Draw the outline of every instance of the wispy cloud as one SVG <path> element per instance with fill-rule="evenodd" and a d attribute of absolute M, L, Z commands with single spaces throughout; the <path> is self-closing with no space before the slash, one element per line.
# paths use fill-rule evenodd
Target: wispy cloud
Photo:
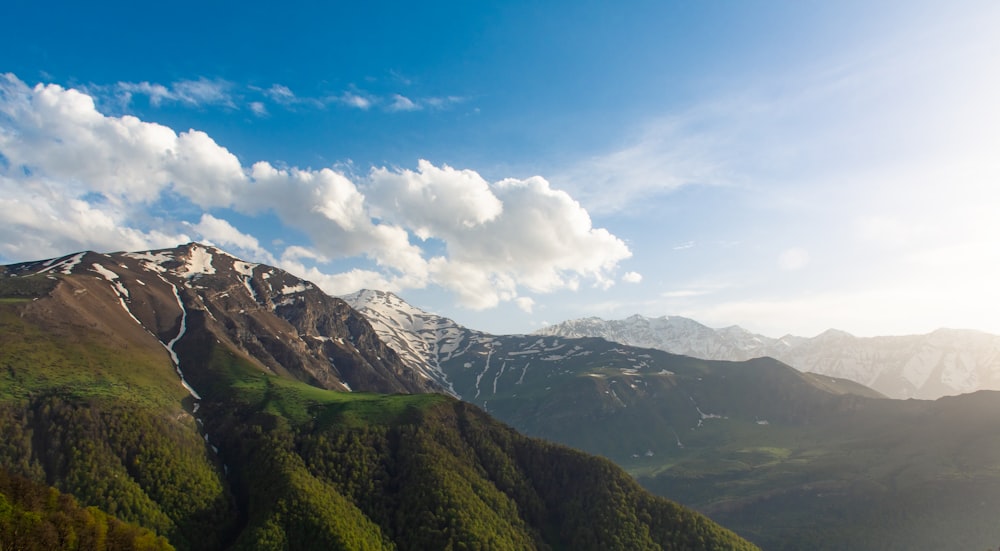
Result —
<path fill-rule="evenodd" d="M 264 102 L 255 101 L 248 104 L 250 109 L 255 115 L 260 116 L 267 116 L 268 112 Z"/>
<path fill-rule="evenodd" d="M 326 103 L 320 99 L 300 96 L 287 86 L 282 84 L 274 84 L 268 88 L 264 89 L 252 86 L 247 89 L 262 94 L 262 97 L 255 103 L 262 103 L 266 101 L 274 105 L 290 110 L 295 110 L 301 107 L 317 109 L 322 109 L 326 107 Z"/>
<path fill-rule="evenodd" d="M 346 91 L 338 95 L 329 97 L 331 100 L 353 108 L 364 110 L 367 110 L 371 108 L 376 99 L 363 93 L 352 91 Z"/>
<path fill-rule="evenodd" d="M 454 105 L 460 104 L 466 102 L 467 98 L 456 96 L 447 96 L 443 97 L 433 97 L 423 98 L 420 102 L 429 108 L 434 109 L 447 109 Z"/>
<path fill-rule="evenodd" d="M 236 107 L 236 103 L 232 94 L 233 83 L 220 79 L 208 79 L 203 77 L 196 80 L 181 80 L 168 85 L 146 82 L 118 82 L 114 87 L 115 92 L 124 98 L 126 103 L 136 95 L 143 95 L 147 97 L 151 105 L 158 106 L 166 102 L 177 102 L 195 107 L 214 105 L 232 108 Z"/>
<path fill-rule="evenodd" d="M 575 194 L 594 211 L 600 213 L 611 213 L 634 208 L 640 201 L 692 185 L 724 185 L 732 183 L 726 164 L 717 154 L 724 145 L 724 136 L 705 127 L 699 112 L 664 117 L 644 124 L 638 136 L 612 151 L 581 160 L 556 175 L 555 181 L 572 187 Z"/>
<path fill-rule="evenodd" d="M 880 36 L 838 49 L 836 55 L 817 58 L 815 63 L 736 77 L 690 103 L 649 110 L 605 147 L 604 152 L 571 161 L 552 180 L 571 189 L 594 213 L 612 213 L 642 208 L 654 197 L 662 197 L 692 186 L 721 186 L 752 190 L 760 201 L 815 200 L 815 194 L 801 192 L 837 184 L 854 187 L 859 175 L 880 171 L 888 179 L 880 184 L 903 188 L 907 186 L 887 172 L 895 165 L 917 162 L 942 165 L 964 160 L 997 145 L 1000 109 L 995 99 L 1000 91 L 1000 75 L 983 67 L 984 60 L 992 59 L 1000 49 L 1000 40 L 984 31 L 985 21 L 1000 22 L 1000 9 L 989 3 L 979 3 L 978 8 L 957 10 L 939 24 L 901 23 Z"/>
<path fill-rule="evenodd" d="M 201 78 L 190 80 L 181 80 L 166 84 L 145 81 L 139 82 L 118 82 L 113 85 L 90 84 L 80 88 L 94 97 L 115 105 L 124 111 L 138 98 L 145 98 L 152 107 L 161 107 L 170 104 L 199 108 L 216 106 L 234 110 L 247 109 L 259 117 L 271 114 L 271 108 L 293 111 L 304 109 L 324 109 L 333 104 L 351 109 L 395 113 L 426 110 L 433 111 L 445 110 L 466 100 L 461 96 L 449 96 L 413 97 L 399 93 L 377 94 L 351 85 L 348 89 L 313 97 L 298 94 L 285 84 L 276 83 L 266 88 L 253 85 L 242 85 L 222 79 Z"/>
<path fill-rule="evenodd" d="M 456 96 L 438 97 L 412 98 L 398 94 L 392 94 L 389 99 L 386 108 L 389 112 L 427 110 L 445 110 L 457 104 L 464 102 L 464 98 Z"/>
<path fill-rule="evenodd" d="M 284 104 L 294 103 L 297 98 L 295 94 L 286 86 L 279 84 L 273 84 L 271 87 L 264 91 L 265 95 L 273 101 Z"/>
<path fill-rule="evenodd" d="M 421 109 L 421 107 L 408 98 L 399 94 L 392 94 L 391 101 L 387 108 L 390 111 L 412 111 Z"/>

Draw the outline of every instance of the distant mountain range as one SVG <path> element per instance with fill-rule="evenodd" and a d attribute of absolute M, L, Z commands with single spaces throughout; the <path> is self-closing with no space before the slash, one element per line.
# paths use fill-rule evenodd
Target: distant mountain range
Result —
<path fill-rule="evenodd" d="M 539 330 L 534 334 L 570 337 L 598 337 L 628 345 L 652 348 L 705 359 L 739 361 L 760 357 L 773 357 L 799 370 L 853 380 L 893 398 L 915 398 L 930 399 L 982 390 L 1000 390 L 1000 336 L 969 330 L 941 329 L 925 335 L 889 336 L 862 338 L 832 329 L 812 338 L 787 335 L 778 339 L 752 333 L 738 326 L 714 329 L 687 318 L 676 316 L 652 318 L 635 315 L 622 320 L 605 320 L 593 317 L 562 322 Z"/>
<path fill-rule="evenodd" d="M 757 548 L 702 515 L 647 492 L 613 463 L 566 447 L 523 436 L 470 405 L 444 395 L 431 373 L 415 370 L 381 341 L 365 318 L 342 301 L 281 270 L 240 260 L 215 248 L 195 243 L 167 250 L 106 254 L 82 252 L 59 258 L 0 267 L 0 547 L 14 549 L 338 549 L 363 550 L 478 549 L 640 549 L 751 550 Z M 59 492 L 73 495 L 83 510 Z"/>
<path fill-rule="evenodd" d="M 591 337 L 552 335 L 492 335 L 465 328 L 450 320 L 415 308 L 389 292 L 363 291 L 344 298 L 372 321 L 375 330 L 409 365 L 453 394 L 475 404 L 526 434 L 560 442 L 613 459 L 654 492 L 701 510 L 768 550 L 820 549 L 985 549 L 1000 539 L 996 516 L 1000 514 L 1000 435 L 994 424 L 1000 413 L 1000 394 L 986 391 L 938 400 L 896 400 L 850 380 L 796 370 L 770 357 L 741 361 L 708 360 Z M 735 328 L 719 333 L 688 320 L 678 320 L 677 338 L 686 341 L 688 352 L 743 348 L 751 348 L 758 337 Z"/>

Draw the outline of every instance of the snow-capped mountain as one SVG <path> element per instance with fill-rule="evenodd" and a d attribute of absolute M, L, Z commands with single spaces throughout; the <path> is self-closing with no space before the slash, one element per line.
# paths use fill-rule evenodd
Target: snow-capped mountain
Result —
<path fill-rule="evenodd" d="M 740 361 L 770 355 L 773 349 L 784 346 L 780 340 L 757 335 L 737 326 L 720 329 L 714 329 L 688 318 L 677 316 L 650 318 L 639 315 L 634 315 L 623 320 L 607 321 L 594 316 L 565 322 L 538 330 L 533 334 L 569 337 L 599 337 L 614 342 L 648 348 L 655 348 L 673 353 L 705 359 L 718 359 Z"/>
<path fill-rule="evenodd" d="M 800 370 L 852 380 L 870 387 L 890 397 L 934 399 L 944 396 L 984 390 L 1000 390 L 1000 336 L 975 331 L 943 329 L 923 335 L 860 338 L 838 330 L 829 330 L 815 337 L 809 338 L 788 335 L 778 339 L 752 333 L 738 326 L 713 329 L 686 318 L 675 316 L 652 318 L 635 315 L 625 319 L 609 321 L 594 317 L 568 321 L 541 329 L 536 334 L 572 337 L 598 337 L 628 345 L 652 348 L 707 359 L 740 361 L 756 357 L 773 357 Z"/>
<path fill-rule="evenodd" d="M 453 395 L 459 396 L 440 364 L 462 354 L 475 344 L 491 338 L 486 334 L 468 329 L 447 318 L 429 313 L 414 307 L 390 292 L 373 290 L 362 290 L 340 298 L 367 317 L 382 340 L 395 350 L 405 362 L 424 376 L 434 381 Z"/>

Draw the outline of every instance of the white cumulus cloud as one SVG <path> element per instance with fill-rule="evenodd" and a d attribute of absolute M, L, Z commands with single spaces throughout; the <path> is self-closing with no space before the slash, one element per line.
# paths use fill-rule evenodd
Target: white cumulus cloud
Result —
<path fill-rule="evenodd" d="M 469 229 L 495 219 L 503 211 L 503 204 L 493 193 L 488 183 L 476 172 L 469 170 L 456 170 L 446 165 L 439 168 L 424 160 L 419 160 L 417 172 L 407 170 L 393 171 L 383 168 L 375 169 L 370 173 L 367 195 L 372 204 L 374 215 L 399 221 L 414 229 L 420 238 L 437 237 L 452 238 Z"/>
<path fill-rule="evenodd" d="M 437 285 L 450 289 L 466 307 L 481 309 L 510 301 L 529 312 L 534 300 L 519 296 L 519 288 L 539 293 L 576 288 L 584 281 L 603 288 L 613 284 L 616 264 L 632 255 L 625 243 L 603 228 L 595 228 L 585 208 L 541 177 L 488 182 L 477 173 L 420 160 L 416 171 L 376 168 L 358 181 L 332 168 L 308 169 L 277 167 L 263 160 L 248 166 L 202 131 L 180 132 L 127 115 L 115 118 L 99 112 L 91 95 L 52 84 L 29 87 L 11 74 L 0 78 L 0 206 L 6 214 L 0 221 L 0 232 L 10 237 L 0 247 L 4 259 L 27 260 L 85 249 L 130 250 L 169 246 L 196 238 L 207 240 L 262 262 L 275 262 L 338 295 L 364 286 L 395 291 Z M 247 216 L 270 215 L 309 241 L 273 251 L 226 219 L 225 211 Z M 145 93 L 212 100 L 212 81 L 202 80 L 164 91 L 149 84 Z M 166 198 L 186 205 L 177 215 L 160 207 Z M 349 258 L 368 266 L 334 269 L 327 266 Z"/>

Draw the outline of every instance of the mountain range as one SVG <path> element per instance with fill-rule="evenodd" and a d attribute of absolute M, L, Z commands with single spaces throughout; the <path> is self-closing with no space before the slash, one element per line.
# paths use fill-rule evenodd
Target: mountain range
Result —
<path fill-rule="evenodd" d="M 774 338 L 750 332 L 738 326 L 714 329 L 680 316 L 649 317 L 634 315 L 625 319 L 609 321 L 594 317 L 567 321 L 540 329 L 535 334 L 571 337 L 598 337 L 628 345 L 651 348 L 705 359 L 739 361 L 760 357 L 772 357 L 803 371 L 853 380 L 893 398 L 914 398 L 931 399 L 983 390 L 1000 390 L 1000 336 L 971 330 L 940 329 L 929 334 L 900 336 L 856 337 L 846 332 L 832 329 L 811 338 L 790 335 Z"/>
<path fill-rule="evenodd" d="M 850 380 L 797 370 L 769 356 L 741 361 L 708 360 L 613 342 L 603 338 L 553 335 L 492 335 L 462 327 L 452 320 L 421 311 L 389 292 L 363 291 L 344 298 L 372 321 L 373 327 L 410 365 L 454 394 L 529 435 L 560 442 L 616 461 L 650 490 L 702 511 L 766 549 L 985 549 L 1000 540 L 995 518 L 1000 512 L 1000 434 L 993 421 L 1000 412 L 1000 393 L 985 391 L 937 400 L 897 400 Z"/>
<path fill-rule="evenodd" d="M 103 533 L 117 533 L 113 549 L 754 549 L 754 543 L 766 549 L 987 549 L 1000 542 L 1000 434 L 993 421 L 1000 413 L 1000 393 L 986 391 L 935 400 L 897 400 L 848 379 L 797 370 L 769 356 L 741 361 L 710 360 L 591 337 L 552 335 L 489 335 L 415 308 L 391 293 L 365 290 L 340 300 L 277 268 L 245 262 L 208 245 L 190 244 L 172 249 L 131 253 L 80 253 L 0 268 L 0 544 L 26 533 L 52 550 Z"/>
<path fill-rule="evenodd" d="M 755 549 L 753 545 L 701 515 L 642 489 L 635 480 L 609 461 L 517 433 L 474 406 L 443 394 L 447 381 L 412 366 L 379 338 L 365 317 L 340 300 L 277 268 L 242 261 L 210 246 L 194 243 L 168 250 L 105 254 L 84 251 L 59 258 L 0 267 L 0 545 L 3 549 L 97 549 Z"/>

